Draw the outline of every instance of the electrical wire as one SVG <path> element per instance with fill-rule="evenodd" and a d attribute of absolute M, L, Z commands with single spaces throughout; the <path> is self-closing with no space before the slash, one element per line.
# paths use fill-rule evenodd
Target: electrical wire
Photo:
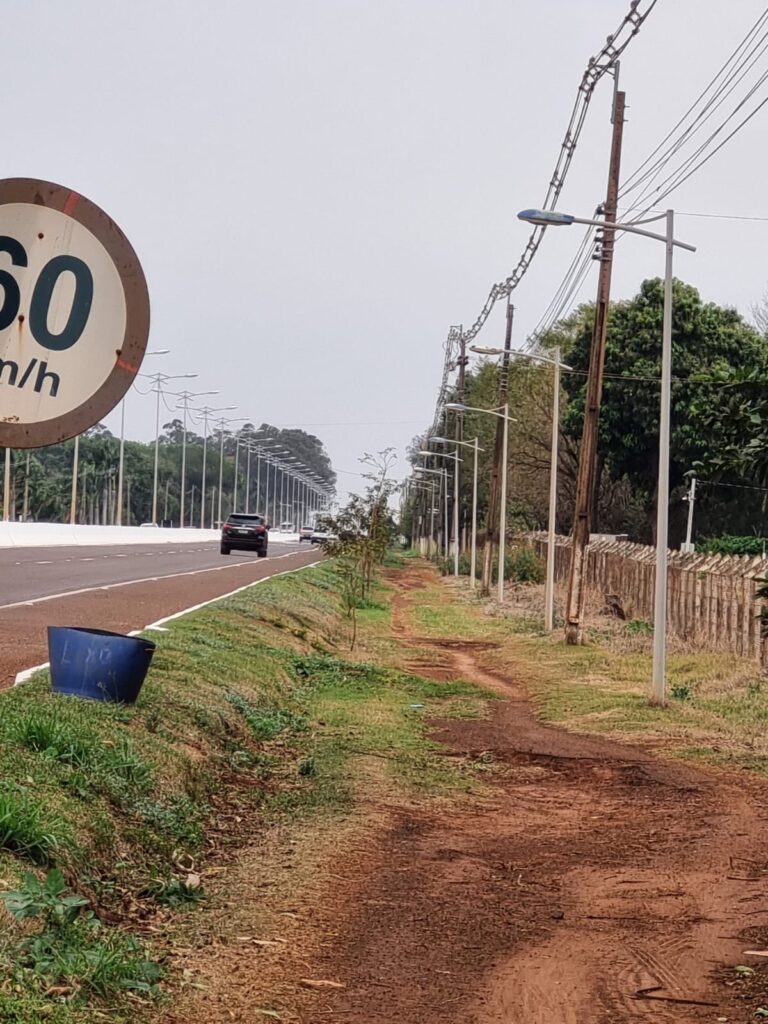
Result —
<path fill-rule="evenodd" d="M 593 93 L 600 80 L 614 69 L 621 55 L 638 32 L 658 1 L 650 0 L 645 8 L 641 9 L 644 0 L 630 0 L 629 10 L 614 33 L 610 34 L 596 56 L 590 59 L 582 76 L 566 130 L 542 206 L 552 210 L 562 190 L 581 134 Z M 546 228 L 537 225 L 532 232 L 516 265 L 504 280 L 492 286 L 485 303 L 471 327 L 465 330 L 451 326 L 444 347 L 445 353 L 443 374 L 436 405 L 433 425 L 438 424 L 457 343 L 462 337 L 466 341 L 472 341 L 481 330 L 499 299 L 508 297 L 525 275 L 538 250 Z"/>
<path fill-rule="evenodd" d="M 767 95 L 723 137 L 719 137 L 749 102 L 768 81 L 768 69 L 764 70 L 737 103 L 703 142 L 659 182 L 666 168 L 714 115 L 768 51 L 768 7 L 758 18 L 715 75 L 653 151 L 625 181 L 619 191 L 619 197 L 625 199 L 639 192 L 623 215 L 630 223 L 643 217 L 711 160 L 768 102 Z M 583 252 L 583 242 L 547 309 L 529 338 L 528 349 L 535 348 L 539 341 L 572 307 L 589 272 L 589 257 Z"/>
<path fill-rule="evenodd" d="M 741 52 L 749 45 L 752 38 L 768 20 L 768 9 L 760 16 L 722 66 L 673 127 L 661 141 L 653 151 L 625 181 L 619 191 L 620 197 L 637 188 L 678 150 L 687 138 L 706 122 L 714 111 L 716 100 L 718 106 L 722 103 L 724 90 L 729 85 L 733 86 L 733 78 L 744 68 L 744 61 L 729 72 L 729 66 L 740 58 Z M 698 106 L 704 107 L 694 118 L 693 123 L 685 128 L 679 139 L 675 139 L 655 162 L 650 163 L 656 155 L 684 124 L 686 119 L 695 111 Z M 709 94 L 723 75 L 726 80 L 718 86 L 713 95 L 708 98 Z M 757 45 L 762 44 L 766 38 L 763 34 Z M 745 70 L 735 84 L 744 77 Z"/>

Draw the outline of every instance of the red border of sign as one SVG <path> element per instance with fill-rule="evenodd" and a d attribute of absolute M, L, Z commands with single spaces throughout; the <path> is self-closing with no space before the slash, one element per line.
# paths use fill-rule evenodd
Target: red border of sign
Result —
<path fill-rule="evenodd" d="M 125 235 L 103 210 L 77 192 L 60 185 L 36 179 L 12 178 L 0 180 L 0 206 L 15 203 L 38 205 L 57 210 L 81 224 L 99 240 L 113 260 L 123 287 L 126 305 L 126 326 L 122 342 L 116 350 L 115 364 L 109 376 L 94 394 L 78 407 L 55 418 L 28 424 L 4 421 L 2 413 L 2 388 L 0 388 L 0 446 L 15 448 L 36 448 L 55 444 L 79 434 L 97 423 L 115 407 L 129 389 L 142 362 L 149 336 L 150 308 L 147 284 L 138 257 Z"/>

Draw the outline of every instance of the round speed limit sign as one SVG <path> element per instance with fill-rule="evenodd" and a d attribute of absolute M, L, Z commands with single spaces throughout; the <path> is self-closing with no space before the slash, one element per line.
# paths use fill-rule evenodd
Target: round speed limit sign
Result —
<path fill-rule="evenodd" d="M 0 179 L 0 446 L 23 448 L 43 447 L 72 437 L 98 422 L 120 401 L 134 379 L 145 351 L 149 329 L 149 299 L 143 271 L 131 245 L 113 221 L 94 204 L 72 190 L 47 182 L 29 179 Z"/>

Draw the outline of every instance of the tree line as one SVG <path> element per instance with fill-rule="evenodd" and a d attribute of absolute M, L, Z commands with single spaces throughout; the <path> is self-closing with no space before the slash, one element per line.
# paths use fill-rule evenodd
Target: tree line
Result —
<path fill-rule="evenodd" d="M 237 432 L 213 430 L 206 443 L 206 526 L 217 519 L 221 453 L 223 443 L 222 516 L 234 510 L 236 448 L 238 454 L 237 511 L 244 511 L 248 478 L 248 448 L 260 444 L 278 445 L 319 477 L 331 491 L 337 479 L 321 440 L 299 429 L 279 429 L 263 423 L 259 428 L 250 422 Z M 71 441 L 31 451 L 6 450 L 4 457 L 11 460 L 11 488 L 8 518 L 50 522 L 69 522 L 75 441 Z M 116 522 L 120 440 L 101 424 L 80 435 L 79 444 L 76 522 L 87 524 L 111 524 Z M 124 441 L 123 524 L 132 526 L 152 520 L 155 442 Z M 180 525 L 183 421 L 174 419 L 164 425 L 158 448 L 158 519 Z M 186 429 L 185 525 L 200 525 L 204 437 Z M 263 507 L 266 496 L 266 466 L 262 459 L 260 480 L 255 447 L 250 459 L 249 511 L 269 512 Z M 270 494 L 282 491 L 283 472 L 273 465 L 269 477 Z"/>
<path fill-rule="evenodd" d="M 768 528 L 768 327 L 765 308 L 757 308 L 753 325 L 734 309 L 703 301 L 696 287 L 674 281 L 670 474 L 670 544 L 677 547 L 685 534 L 690 474 L 698 476 L 693 537 L 766 535 Z M 654 538 L 658 455 L 663 281 L 650 278 L 631 299 L 610 304 L 599 441 L 593 532 L 628 534 L 631 540 L 650 544 Z M 508 529 L 543 529 L 547 520 L 552 392 L 552 368 L 512 357 L 509 367 L 509 407 L 518 422 L 510 426 Z M 595 304 L 582 304 L 539 340 L 538 350 L 548 352 L 558 345 L 562 359 L 571 369 L 562 374 L 557 525 L 566 534 L 571 525 Z M 480 438 L 481 453 L 479 499 L 480 522 L 485 520 L 495 424 L 491 417 L 464 413 L 464 439 Z M 466 374 L 464 403 L 490 409 L 498 404 L 499 362 L 484 360 Z M 468 523 L 471 498 L 471 453 L 463 448 L 462 525 Z M 404 528 L 409 532 L 415 503 L 425 499 L 415 497 L 405 508 Z M 438 434 L 450 437 L 455 429 L 453 416 L 439 424 Z M 410 457 L 415 464 L 424 435 L 414 440 Z"/>

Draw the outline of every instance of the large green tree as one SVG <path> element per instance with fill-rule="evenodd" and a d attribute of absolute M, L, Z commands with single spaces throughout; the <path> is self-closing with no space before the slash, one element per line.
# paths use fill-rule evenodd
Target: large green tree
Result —
<path fill-rule="evenodd" d="M 681 500 L 690 471 L 705 466 L 711 473 L 727 433 L 735 446 L 749 441 L 749 415 L 742 416 L 734 436 L 720 420 L 727 415 L 724 385 L 735 375 L 763 372 L 768 363 L 768 342 L 735 309 L 703 302 L 696 288 L 675 280 L 673 290 L 672 389 L 670 479 L 673 506 L 672 541 L 679 541 L 686 510 Z M 641 539 L 651 540 L 658 473 L 658 460 L 663 282 L 655 278 L 644 282 L 635 298 L 610 305 L 599 440 L 599 473 L 603 480 L 627 482 L 635 501 L 634 518 L 626 526 Z M 576 443 L 581 433 L 594 308 L 585 304 L 542 340 L 547 345 L 559 344 L 574 372 L 563 376 L 568 399 L 563 425 L 565 433 Z M 724 499 L 704 490 L 698 519 L 706 532 L 734 532 L 743 516 L 743 498 Z M 735 482 L 736 463 L 731 464 L 731 482 Z M 725 482 L 723 462 L 720 467 L 721 482 Z"/>

